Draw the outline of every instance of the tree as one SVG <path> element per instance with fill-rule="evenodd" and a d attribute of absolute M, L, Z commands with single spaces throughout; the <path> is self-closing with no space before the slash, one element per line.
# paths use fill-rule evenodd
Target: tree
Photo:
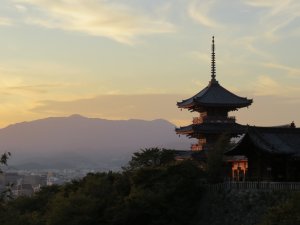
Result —
<path fill-rule="evenodd" d="M 0 205 L 1 207 L 3 203 L 6 199 L 11 198 L 11 185 L 8 185 L 6 189 L 5 190 L 0 192 Z M 7 162 L 11 155 L 11 153 L 10 152 L 6 152 L 2 154 L 0 158 L 0 174 L 4 173 L 3 172 L 1 168 L 2 165 L 7 165 Z"/>
<path fill-rule="evenodd" d="M 7 165 L 7 162 L 11 155 L 11 153 L 10 152 L 6 152 L 2 154 L 0 158 L 0 166 L 3 165 Z M 0 169 L 0 173 L 2 173 L 1 167 Z"/>
<path fill-rule="evenodd" d="M 297 193 L 293 194 L 291 198 L 283 204 L 281 204 L 275 207 L 270 208 L 266 215 L 263 219 L 263 221 L 260 225 L 300 225 L 300 193 L 295 192 Z"/>
<path fill-rule="evenodd" d="M 207 169 L 208 181 L 211 183 L 217 183 L 222 181 L 222 177 L 223 159 L 224 151 L 228 148 L 229 144 L 229 138 L 228 134 L 222 134 L 218 140 L 213 148 L 208 151 Z"/>
<path fill-rule="evenodd" d="M 114 225 L 121 225 L 126 224 L 137 225 L 141 224 L 148 225 L 175 225 L 188 224 L 191 219 L 198 210 L 201 200 L 203 191 L 202 184 L 204 173 L 195 161 L 190 160 L 174 162 L 175 151 L 155 148 L 153 149 L 145 149 L 138 153 L 134 154 L 131 163 L 131 170 L 126 170 L 122 172 L 90 173 L 82 179 L 59 186 L 46 187 L 31 197 L 20 197 L 11 201 L 6 202 L 2 210 L 0 210 L 0 225 L 13 225 L 17 224 L 32 225 L 78 225 L 84 224 L 95 225 L 99 224 Z"/>
<path fill-rule="evenodd" d="M 162 166 L 154 167 L 145 167 L 135 170 L 131 174 L 131 191 L 129 195 L 125 200 L 124 204 L 117 210 L 116 224 L 126 224 L 137 225 L 141 224 L 148 225 L 175 225 L 188 224 L 191 219 L 198 210 L 198 206 L 201 201 L 202 195 L 202 184 L 204 173 L 199 167 L 196 161 L 187 160 Z"/>
<path fill-rule="evenodd" d="M 164 166 L 169 164 L 173 162 L 175 162 L 175 152 L 174 150 L 155 148 L 145 148 L 147 149 L 142 149 L 140 150 L 142 151 L 133 153 L 132 159 L 131 159 L 127 168 L 123 168 L 126 170 L 131 170 L 143 168 L 147 167 L 151 167 Z"/>

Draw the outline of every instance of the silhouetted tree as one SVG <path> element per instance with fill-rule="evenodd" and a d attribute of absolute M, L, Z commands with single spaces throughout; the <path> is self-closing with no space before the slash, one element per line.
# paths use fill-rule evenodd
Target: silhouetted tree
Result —
<path fill-rule="evenodd" d="M 145 148 L 147 149 L 142 149 L 138 152 L 133 153 L 133 155 L 130 161 L 128 167 L 124 170 L 141 169 L 139 168 L 152 167 L 163 166 L 169 164 L 173 162 L 175 162 L 175 152 L 174 150 L 155 148 Z"/>
<path fill-rule="evenodd" d="M 225 150 L 228 148 L 229 144 L 229 136 L 226 134 L 222 134 L 216 143 L 213 148 L 208 151 L 207 168 L 208 181 L 211 183 L 217 183 L 222 181 L 222 177 L 223 159 Z"/>
<path fill-rule="evenodd" d="M 281 204 L 275 207 L 272 207 L 267 213 L 263 219 L 263 222 L 259 225 L 300 225 L 300 193 L 296 192 L 290 199 L 283 204 Z"/>
<path fill-rule="evenodd" d="M 0 207 L 1 207 L 5 200 L 11 198 L 11 186 L 9 183 L 6 188 L 5 189 L 5 190 L 0 191 Z M 1 166 L 6 165 L 7 165 L 7 162 L 11 155 L 11 153 L 10 152 L 6 152 L 2 154 L 0 158 L 0 176 L 3 172 Z"/>
<path fill-rule="evenodd" d="M 31 197 L 22 197 L 6 202 L 0 212 L 0 224 L 3 225 L 77 225 L 85 224 L 94 225 L 98 224 L 115 225 L 131 224 L 132 225 L 177 225 L 186 224 L 198 209 L 198 205 L 202 196 L 202 181 L 204 174 L 196 162 L 190 161 L 174 162 L 174 151 L 155 148 L 153 149 L 146 149 L 141 152 L 134 154 L 131 164 L 131 169 L 116 173 L 114 172 L 90 174 L 80 180 L 71 182 L 61 186 L 54 186 L 42 188 L 40 192 L 36 193 Z"/>
<path fill-rule="evenodd" d="M 11 155 L 11 153 L 10 152 L 6 152 L 2 154 L 0 158 L 0 166 L 3 165 L 7 165 L 7 162 Z M 2 173 L 1 166 L 0 168 L 0 173 Z"/>

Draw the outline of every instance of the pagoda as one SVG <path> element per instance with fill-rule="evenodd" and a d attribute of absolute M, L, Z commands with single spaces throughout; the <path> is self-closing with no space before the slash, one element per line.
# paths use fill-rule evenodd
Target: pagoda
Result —
<path fill-rule="evenodd" d="M 225 133 L 231 137 L 235 137 L 245 132 L 245 126 L 236 123 L 235 117 L 227 115 L 231 111 L 235 111 L 241 108 L 246 107 L 252 104 L 252 99 L 249 99 L 235 95 L 220 85 L 216 78 L 216 71 L 215 48 L 214 37 L 212 37 L 211 71 L 211 79 L 208 86 L 192 97 L 177 103 L 177 106 L 181 109 L 187 109 L 192 112 L 196 111 L 199 113 L 199 117 L 194 117 L 191 125 L 183 127 L 176 128 L 176 133 L 186 135 L 189 137 L 198 139 L 197 143 L 191 145 L 191 151 L 197 151 L 208 150 L 212 148 L 222 134 Z"/>

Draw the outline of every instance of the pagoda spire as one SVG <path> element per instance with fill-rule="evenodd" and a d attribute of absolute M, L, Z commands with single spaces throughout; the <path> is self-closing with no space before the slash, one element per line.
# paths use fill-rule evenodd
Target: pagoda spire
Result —
<path fill-rule="evenodd" d="M 216 69 L 215 54 L 215 50 L 214 35 L 212 38 L 212 46 L 211 61 L 211 81 L 216 81 Z"/>

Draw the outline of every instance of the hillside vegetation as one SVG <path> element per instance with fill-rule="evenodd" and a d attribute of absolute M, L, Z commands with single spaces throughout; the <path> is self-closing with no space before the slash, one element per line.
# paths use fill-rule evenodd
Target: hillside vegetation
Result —
<path fill-rule="evenodd" d="M 299 224 L 300 206 L 300 193 L 266 192 L 239 192 L 235 191 L 209 192 L 202 187 L 207 177 L 206 173 L 202 171 L 195 161 L 174 161 L 174 151 L 154 148 L 156 149 L 146 149 L 133 155 L 132 159 L 128 165 L 122 172 L 116 173 L 112 172 L 104 173 L 89 174 L 81 180 L 60 186 L 54 186 L 46 187 L 31 197 L 20 197 L 14 200 L 8 201 L 1 205 L 0 212 L 0 225 L 97 225 L 104 224 L 111 225 L 200 225 L 248 225 L 252 224 L 261 225 L 295 225 Z"/>

